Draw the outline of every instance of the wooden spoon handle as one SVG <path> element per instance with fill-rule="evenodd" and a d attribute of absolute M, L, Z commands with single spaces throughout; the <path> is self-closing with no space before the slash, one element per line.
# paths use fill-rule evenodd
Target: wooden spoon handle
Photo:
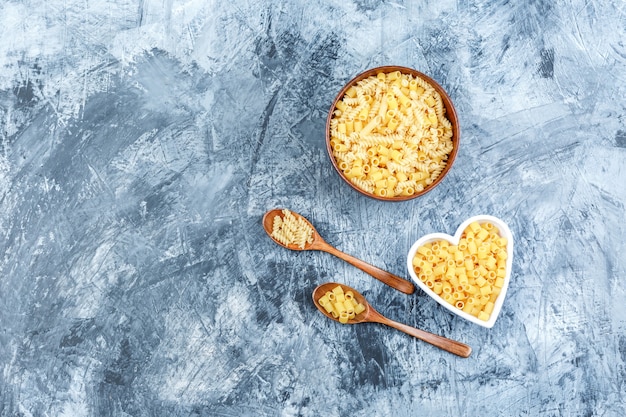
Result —
<path fill-rule="evenodd" d="M 437 335 L 394 321 L 383 316 L 379 316 L 374 320 L 399 330 L 426 342 L 444 350 L 457 355 L 461 357 L 466 358 L 470 356 L 472 350 L 471 347 L 460 342 Z"/>
<path fill-rule="evenodd" d="M 328 244 L 318 245 L 317 248 L 332 254 L 358 268 L 391 287 L 406 294 L 412 294 L 415 290 L 415 286 L 409 281 L 365 262 L 350 255 L 344 253 Z"/>

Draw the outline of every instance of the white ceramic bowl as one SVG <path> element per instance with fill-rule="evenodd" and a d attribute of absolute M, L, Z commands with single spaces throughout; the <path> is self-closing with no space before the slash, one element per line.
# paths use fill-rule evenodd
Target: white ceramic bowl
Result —
<path fill-rule="evenodd" d="M 407 265 L 409 273 L 414 282 L 427 294 L 444 307 L 453 313 L 471 322 L 484 327 L 489 328 L 493 327 L 500 313 L 506 294 L 510 279 L 513 256 L 513 236 L 509 228 L 505 222 L 495 217 L 487 215 L 478 215 L 468 219 L 459 226 L 454 236 L 443 233 L 434 233 L 426 235 L 416 241 L 410 249 L 407 258 Z M 419 279 L 414 270 L 412 262 L 419 247 L 433 241 L 448 240 L 452 245 L 457 245 L 465 229 L 475 220 L 480 224 L 490 222 L 499 229 L 501 236 L 507 238 L 507 246 L 506 273 L 504 279 L 504 284 L 497 298 L 491 315 L 488 321 L 484 321 L 461 310 L 450 304 L 444 300 Z"/>

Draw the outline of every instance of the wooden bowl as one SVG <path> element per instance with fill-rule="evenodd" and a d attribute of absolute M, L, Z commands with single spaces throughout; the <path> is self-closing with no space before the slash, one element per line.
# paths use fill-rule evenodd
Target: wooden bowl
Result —
<path fill-rule="evenodd" d="M 451 99 L 444 89 L 434 80 L 430 77 L 414 69 L 400 66 L 383 66 L 370 69 L 361 73 L 348 82 L 340 91 L 335 98 L 328 114 L 326 126 L 326 145 L 327 151 L 333 166 L 343 180 L 355 190 L 364 195 L 378 200 L 387 201 L 406 201 L 423 195 L 435 188 L 444 178 L 450 170 L 458 152 L 460 140 L 460 128 L 457 114 Z M 348 89 L 356 84 L 360 81 L 378 73 L 390 73 L 398 71 L 404 74 L 409 74 L 420 78 L 428 83 L 440 94 L 445 111 L 446 117 L 450 122 L 452 127 L 452 136 L 453 148 L 448 157 L 446 165 L 440 175 L 422 190 L 410 195 L 387 197 L 383 197 L 366 191 L 353 184 L 339 167 L 337 161 L 333 155 L 333 150 L 331 144 L 331 122 L 338 102 L 343 99 Z"/>

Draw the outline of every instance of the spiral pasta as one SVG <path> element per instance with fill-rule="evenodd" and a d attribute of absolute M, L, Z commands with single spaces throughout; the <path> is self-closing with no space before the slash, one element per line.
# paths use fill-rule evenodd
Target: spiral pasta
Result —
<path fill-rule="evenodd" d="M 283 216 L 276 215 L 273 220 L 271 236 L 284 245 L 295 245 L 304 250 L 306 243 L 313 243 L 313 229 L 303 218 L 294 216 L 292 212 L 287 209 L 283 209 L 282 212 Z"/>

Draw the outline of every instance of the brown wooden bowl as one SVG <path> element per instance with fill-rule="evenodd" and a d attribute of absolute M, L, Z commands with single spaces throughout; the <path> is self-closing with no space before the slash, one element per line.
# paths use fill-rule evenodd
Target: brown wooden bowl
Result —
<path fill-rule="evenodd" d="M 406 201 L 423 195 L 435 188 L 444 178 L 450 170 L 458 152 L 460 141 L 460 128 L 457 114 L 451 99 L 444 89 L 432 78 L 414 69 L 400 66 L 382 66 L 369 69 L 357 75 L 342 88 L 335 98 L 328 114 L 326 126 L 326 148 L 331 161 L 335 169 L 343 180 L 354 189 L 365 196 L 384 201 Z M 410 74 L 414 76 L 419 77 L 430 84 L 440 95 L 446 112 L 446 116 L 452 125 L 452 134 L 453 148 L 449 156 L 445 167 L 439 176 L 430 184 L 422 190 L 406 196 L 382 197 L 368 192 L 354 185 L 345 175 L 338 165 L 333 153 L 330 141 L 331 140 L 330 133 L 331 120 L 336 109 L 337 102 L 343 98 L 347 90 L 358 82 L 371 76 L 380 73 L 389 73 L 399 71 L 404 74 Z"/>

